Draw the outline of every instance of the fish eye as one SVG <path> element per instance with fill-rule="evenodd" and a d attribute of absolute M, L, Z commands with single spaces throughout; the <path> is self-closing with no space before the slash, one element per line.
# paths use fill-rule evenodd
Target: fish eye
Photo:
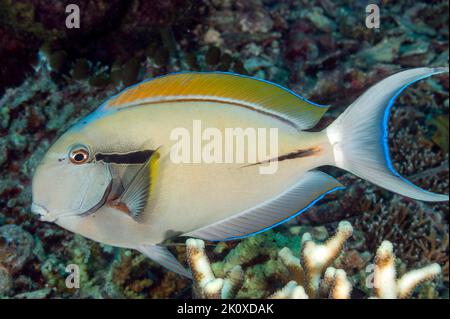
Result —
<path fill-rule="evenodd" d="M 70 157 L 69 155 L 70 161 L 74 164 L 82 164 L 86 162 L 89 158 L 89 152 L 87 148 L 82 146 L 77 146 L 70 151 Z"/>

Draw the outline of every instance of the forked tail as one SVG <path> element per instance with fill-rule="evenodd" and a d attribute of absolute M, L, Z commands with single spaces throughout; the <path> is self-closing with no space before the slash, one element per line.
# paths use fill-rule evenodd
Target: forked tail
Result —
<path fill-rule="evenodd" d="M 389 154 L 387 129 L 390 109 L 395 99 L 406 87 L 415 82 L 435 74 L 448 72 L 448 67 L 444 68 L 417 68 L 397 73 L 385 79 L 373 86 L 354 102 L 325 130 L 333 149 L 335 165 L 390 191 L 415 199 L 425 201 L 448 201 L 449 196 L 428 192 L 416 186 L 400 175 L 393 167 Z"/>

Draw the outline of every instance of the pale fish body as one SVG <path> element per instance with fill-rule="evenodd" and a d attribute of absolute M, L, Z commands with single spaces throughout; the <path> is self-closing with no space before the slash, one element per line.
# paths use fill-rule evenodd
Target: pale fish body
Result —
<path fill-rule="evenodd" d="M 237 75 L 217 73 L 188 73 L 171 75 L 144 82 L 128 89 L 107 101 L 96 111 L 64 134 L 51 148 L 37 170 L 33 182 L 33 211 L 67 229 L 94 240 L 115 246 L 137 249 L 170 269 L 187 276 L 190 275 L 160 243 L 177 235 L 197 237 L 209 240 L 227 240 L 241 238 L 266 230 L 301 213 L 325 195 L 343 187 L 340 183 L 330 176 L 314 169 L 326 165 L 333 165 L 347 170 L 380 186 L 409 197 L 430 201 L 448 200 L 448 196 L 429 193 L 407 182 L 392 169 L 385 139 L 386 135 L 387 113 L 394 99 L 404 87 L 421 78 L 446 71 L 442 68 L 431 69 L 422 68 L 401 72 L 382 81 L 370 89 L 355 102 L 328 128 L 319 132 L 306 132 L 315 126 L 327 108 L 307 101 L 287 90 L 270 83 Z M 173 135 L 174 129 L 183 128 L 192 139 L 202 133 L 193 123 L 201 123 L 201 129 L 214 128 L 223 139 L 229 128 L 251 128 L 277 131 L 277 155 L 276 159 L 266 152 L 255 163 L 246 158 L 246 162 L 210 163 L 192 161 L 198 149 L 191 148 L 190 163 L 180 163 L 173 160 L 173 149 L 177 142 Z M 261 168 L 276 163 L 276 170 L 269 174 L 261 174 Z"/>

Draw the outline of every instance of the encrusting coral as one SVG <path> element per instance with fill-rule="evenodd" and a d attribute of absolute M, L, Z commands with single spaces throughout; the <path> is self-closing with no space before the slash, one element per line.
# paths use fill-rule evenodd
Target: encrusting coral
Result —
<path fill-rule="evenodd" d="M 343 221 L 338 224 L 337 232 L 324 243 L 315 243 L 310 233 L 303 234 L 301 242 L 301 257 L 297 258 L 289 247 L 285 247 L 278 252 L 278 256 L 290 272 L 292 279 L 281 289 L 268 296 L 273 299 L 306 299 L 315 298 L 350 299 L 353 288 L 352 280 L 347 275 L 347 271 L 332 266 L 343 253 L 345 243 L 352 236 L 353 228 L 349 222 Z M 373 288 L 374 295 L 368 298 L 393 299 L 410 297 L 418 285 L 426 281 L 430 281 L 441 274 L 441 267 L 436 263 L 425 267 L 407 272 L 397 280 L 396 275 L 395 256 L 393 252 L 393 245 L 388 241 L 383 241 L 376 253 L 373 273 L 366 277 L 365 283 L 369 288 Z M 193 274 L 194 284 L 194 296 L 198 298 L 235 298 L 243 284 L 244 273 L 240 265 L 235 265 L 223 278 L 216 278 L 214 274 L 209 260 L 206 254 L 204 241 L 197 239 L 188 239 L 186 243 L 187 249 L 187 259 Z"/>

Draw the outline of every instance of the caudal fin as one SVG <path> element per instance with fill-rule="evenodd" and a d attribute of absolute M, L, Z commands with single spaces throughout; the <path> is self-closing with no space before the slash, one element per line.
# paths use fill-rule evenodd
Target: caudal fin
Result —
<path fill-rule="evenodd" d="M 448 67 L 444 68 L 416 68 L 397 73 L 385 79 L 373 86 L 348 107 L 343 114 L 325 130 L 333 149 L 335 165 L 390 191 L 415 199 L 425 201 L 448 201 L 449 196 L 432 193 L 419 188 L 404 178 L 394 169 L 389 156 L 387 125 L 388 127 L 389 112 L 396 98 L 406 87 L 415 82 L 435 74 L 448 72 Z"/>

